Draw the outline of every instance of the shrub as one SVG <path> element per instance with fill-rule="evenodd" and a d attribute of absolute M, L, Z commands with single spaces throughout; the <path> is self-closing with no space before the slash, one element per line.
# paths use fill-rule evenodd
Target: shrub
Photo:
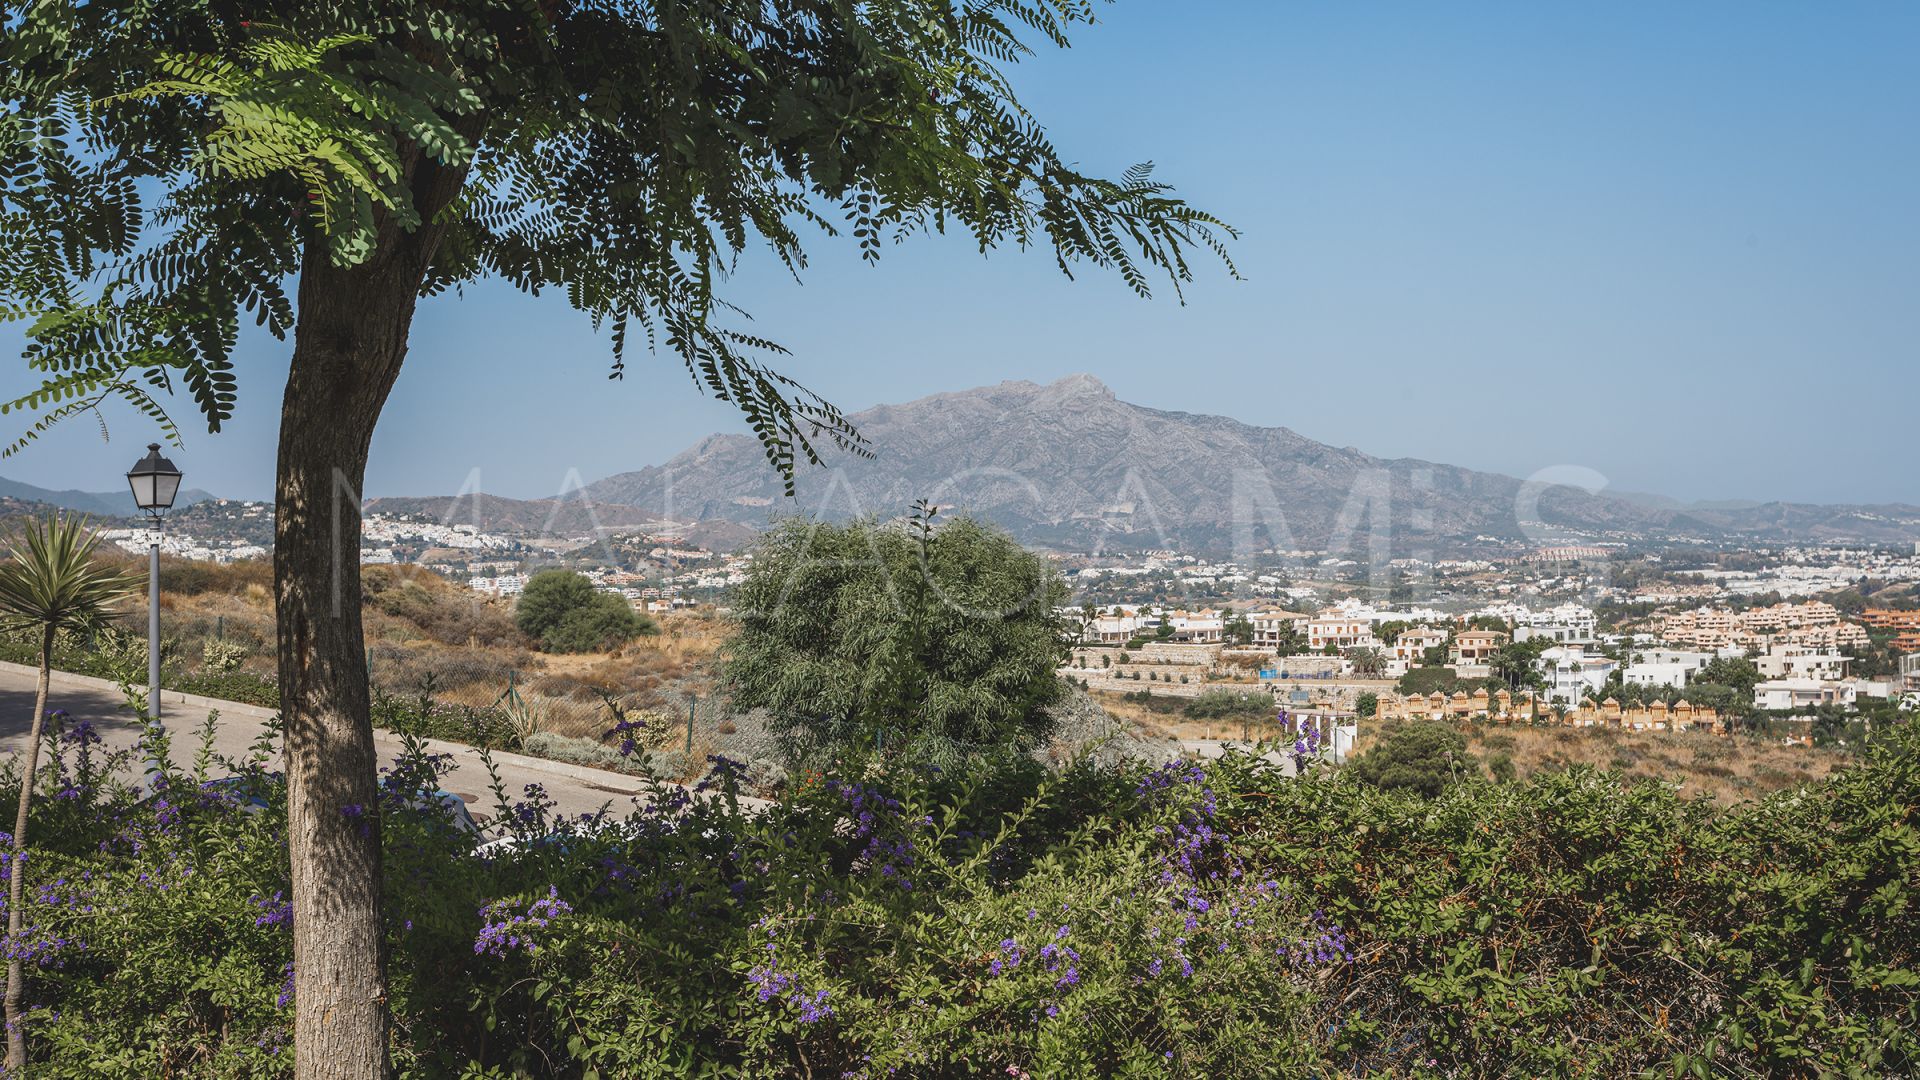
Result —
<path fill-rule="evenodd" d="M 1431 797 L 1462 775 L 1477 774 L 1477 763 L 1468 751 L 1465 737 L 1457 730 L 1441 722 L 1421 721 L 1397 727 L 1387 732 L 1379 743 L 1353 760 L 1347 767 L 1356 780 L 1384 790 L 1404 790 Z"/>
<path fill-rule="evenodd" d="M 250 649 L 245 645 L 218 638 L 208 638 L 202 644 L 202 672 L 212 675 L 225 675 L 237 670 L 250 654 Z"/>
<path fill-rule="evenodd" d="M 653 632 L 653 624 L 634 610 L 631 604 L 619 595 L 597 590 L 586 603 L 565 613 L 541 635 L 542 647 L 550 652 L 569 653 L 605 651 L 615 648 L 643 633 Z"/>
<path fill-rule="evenodd" d="M 657 628 L 621 596 L 596 589 L 585 576 L 571 571 L 552 569 L 534 574 L 527 582 L 515 607 L 515 623 L 524 634 L 540 641 L 549 652 L 587 652 L 611 649 L 641 634 L 655 632 Z"/>
<path fill-rule="evenodd" d="M 494 807 L 494 827 L 520 842 L 483 857 L 418 790 L 438 784 L 437 763 L 414 750 L 384 775 L 378 822 L 384 836 L 395 1068 L 405 1075 L 533 1076 L 830 1075 L 1180 1076 L 1901 1075 L 1920 1052 L 1920 911 L 1910 897 L 1920 869 L 1911 808 L 1920 804 L 1920 730 L 1905 724 L 1828 782 L 1721 813 L 1655 782 L 1623 784 L 1584 767 L 1500 785 L 1462 781 L 1431 797 L 1357 782 L 1352 770 L 1316 770 L 1297 780 L 1247 755 L 1163 767 L 1075 765 L 1056 773 L 1013 759 L 953 772 L 906 768 L 859 779 L 805 774 L 759 813 L 738 807 L 735 766 L 718 760 L 701 793 L 674 789 L 608 831 L 558 823 L 539 793 Z M 99 746 L 56 731 L 26 863 L 27 1040 L 39 1070 L 55 1076 L 289 1076 L 285 794 L 264 747 L 226 788 L 170 771 L 147 800 L 113 784 Z M 20 782 L 0 767 L 0 800 Z"/>
<path fill-rule="evenodd" d="M 211 672 L 204 671 L 166 678 L 163 682 L 166 688 L 182 692 L 269 708 L 279 708 L 280 702 L 277 681 L 244 671 Z"/>
<path fill-rule="evenodd" d="M 602 769 L 625 772 L 644 772 L 642 766 L 631 757 L 624 756 L 615 748 L 594 740 L 566 736 L 545 732 L 537 732 L 527 737 L 520 746 L 521 752 L 535 756 Z"/>
<path fill-rule="evenodd" d="M 1269 718 L 1275 714 L 1276 706 L 1273 696 L 1264 692 L 1214 689 L 1204 692 L 1189 701 L 1184 708 L 1185 715 L 1195 719 L 1246 719 Z"/>
<path fill-rule="evenodd" d="M 1050 707 L 1067 689 L 1055 672 L 1063 654 L 1065 624 L 1058 612 L 1067 592 L 1053 566 L 997 529 L 963 517 L 936 527 L 923 507 L 912 529 L 860 519 L 841 525 L 794 520 L 765 535 L 733 602 L 741 620 L 724 665 L 724 679 L 740 709 L 765 708 L 797 734 L 826 742 L 852 738 L 871 744 L 877 731 L 894 731 L 904 743 L 928 739 L 993 747 L 1033 748 L 1046 739 Z"/>

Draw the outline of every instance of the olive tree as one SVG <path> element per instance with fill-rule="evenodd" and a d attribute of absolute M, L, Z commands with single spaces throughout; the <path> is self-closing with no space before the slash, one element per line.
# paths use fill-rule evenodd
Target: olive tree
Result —
<path fill-rule="evenodd" d="M 11 9 L 0 42 L 0 312 L 29 320 L 26 358 L 43 383 L 6 407 L 38 415 L 21 441 L 117 397 L 178 439 L 172 400 L 184 396 L 210 431 L 225 425 L 237 402 L 236 340 L 243 318 L 292 343 L 278 441 L 274 564 L 293 885 L 297 1076 L 367 1077 L 387 1072 L 379 835 L 344 812 L 374 806 L 376 769 L 359 598 L 360 495 L 372 433 L 405 359 L 417 301 L 485 276 L 559 295 L 609 331 L 611 376 L 619 378 L 634 340 L 678 357 L 702 389 L 739 407 L 774 467 L 788 474 L 826 446 L 863 448 L 841 413 L 770 366 L 783 351 L 715 293 L 715 281 L 752 245 L 799 274 L 804 231 L 849 239 L 870 262 L 894 241 L 924 232 L 963 232 L 979 247 L 1046 245 L 1064 272 L 1081 263 L 1112 270 L 1144 295 L 1156 276 L 1180 290 L 1195 250 L 1222 255 L 1229 232 L 1136 167 L 1113 179 L 1085 173 L 1063 156 L 1011 92 L 1006 67 L 1094 17 L 1088 0 L 498 0 L 47 0 Z"/>

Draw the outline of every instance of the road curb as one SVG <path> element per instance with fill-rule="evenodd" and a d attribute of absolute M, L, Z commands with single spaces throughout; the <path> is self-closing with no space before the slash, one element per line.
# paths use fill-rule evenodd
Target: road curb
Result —
<path fill-rule="evenodd" d="M 496 765 L 572 780 L 606 790 L 609 795 L 643 795 L 652 787 L 687 787 L 667 782 L 655 782 L 641 776 L 496 749 L 489 754 Z M 241 716 L 265 722 L 278 716 L 278 710 L 162 688 L 161 697 L 164 720 L 169 708 L 217 711 L 223 716 Z M 50 672 L 50 685 L 101 691 L 119 696 L 121 686 L 111 680 L 58 670 Z M 477 762 L 480 750 L 467 744 L 431 738 L 421 740 L 429 753 L 454 755 L 456 762 L 465 754 Z M 0 671 L 37 679 L 37 667 L 0 660 Z M 769 805 L 768 801 L 743 795 L 741 804 Z M 375 735 L 397 740 L 403 736 L 378 728 Z"/>

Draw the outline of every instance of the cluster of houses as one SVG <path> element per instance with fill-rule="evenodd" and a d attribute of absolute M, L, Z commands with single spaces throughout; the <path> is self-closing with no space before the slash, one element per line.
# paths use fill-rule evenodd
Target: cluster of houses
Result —
<path fill-rule="evenodd" d="M 1138 646 L 1142 641 L 1189 646 L 1249 645 L 1254 650 L 1303 651 L 1337 666 L 1337 677 L 1359 680 L 1395 679 L 1414 668 L 1438 659 L 1464 679 L 1490 678 L 1501 650 L 1511 642 L 1545 641 L 1534 662 L 1542 689 L 1526 706 L 1580 710 L 1605 701 L 1610 684 L 1685 689 L 1717 659 L 1748 658 L 1762 676 L 1751 703 L 1758 710 L 1796 710 L 1822 705 L 1851 705 L 1863 696 L 1891 697 L 1920 692 L 1920 663 L 1905 663 L 1901 677 L 1875 680 L 1852 678 L 1846 647 L 1867 642 L 1866 631 L 1825 602 L 1784 603 L 1741 611 L 1707 608 L 1677 613 L 1656 621 L 1651 635 L 1608 637 L 1609 655 L 1602 653 L 1595 612 L 1573 602 L 1538 611 L 1508 601 L 1458 616 L 1426 608 L 1396 610 L 1347 599 L 1310 614 L 1286 610 L 1156 610 L 1149 606 L 1117 605 L 1091 614 L 1073 613 L 1083 628 L 1079 643 L 1089 646 Z M 1920 637 L 1920 612 L 1875 611 L 1871 625 L 1901 629 Z M 1276 662 L 1262 665 L 1262 681 L 1294 678 Z M 1667 726 L 1672 718 L 1647 716 L 1622 720 L 1629 726 Z M 1373 654 L 1364 665 L 1358 663 L 1363 649 Z M 1129 677 L 1108 667 L 1108 677 Z M 1493 621 L 1510 630 L 1484 628 Z"/>
<path fill-rule="evenodd" d="M 1862 647 L 1869 642 L 1867 631 L 1860 625 L 1844 620 L 1839 610 L 1827 602 L 1812 600 L 1801 603 L 1783 603 L 1736 612 L 1724 608 L 1708 607 L 1675 612 L 1654 620 L 1655 631 L 1663 641 L 1712 649 L 1732 648 L 1743 650 L 1761 649 L 1775 643 L 1841 649 Z"/>
<path fill-rule="evenodd" d="M 1697 706 L 1682 699 L 1669 706 L 1660 700 L 1646 706 L 1625 706 L 1610 696 L 1601 701 L 1586 700 L 1571 705 L 1526 693 L 1516 695 L 1504 690 L 1489 694 L 1483 686 L 1470 694 L 1460 690 L 1448 696 L 1436 691 L 1427 695 L 1390 695 L 1380 700 L 1376 715 L 1383 718 L 1453 720 L 1479 720 L 1496 724 L 1533 723 L 1556 720 L 1570 726 L 1605 726 L 1636 730 L 1685 730 L 1696 726 L 1718 728 L 1722 716 L 1712 707 Z"/>

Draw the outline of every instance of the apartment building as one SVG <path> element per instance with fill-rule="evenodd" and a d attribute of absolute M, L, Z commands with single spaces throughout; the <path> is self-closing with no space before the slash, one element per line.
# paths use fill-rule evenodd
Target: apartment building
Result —
<path fill-rule="evenodd" d="M 1569 603 L 1557 606 L 1544 612 L 1531 612 L 1516 623 L 1515 640 L 1524 641 L 1545 638 L 1559 644 L 1587 644 L 1595 640 L 1597 617 L 1592 610 L 1582 605 Z"/>
<path fill-rule="evenodd" d="M 1869 608 L 1862 613 L 1861 619 L 1866 625 L 1877 629 L 1916 632 L 1920 632 L 1920 609 L 1908 610 Z"/>
<path fill-rule="evenodd" d="M 1456 635 L 1453 659 L 1456 665 L 1483 665 L 1488 663 L 1496 651 L 1510 640 L 1507 633 L 1485 630 L 1469 630 Z"/>
<path fill-rule="evenodd" d="M 1590 654 L 1572 646 L 1558 646 L 1544 650 L 1539 659 L 1537 668 L 1546 682 L 1545 701 L 1577 707 L 1587 696 L 1601 692 L 1618 666 L 1617 661 L 1601 656 Z"/>
<path fill-rule="evenodd" d="M 1792 678 L 1763 681 L 1754 687 L 1754 709 L 1785 710 L 1816 707 L 1822 705 L 1852 706 L 1857 699 L 1857 689 L 1852 683 L 1805 678 Z"/>
<path fill-rule="evenodd" d="M 1323 613 L 1307 621 L 1308 647 L 1314 651 L 1320 651 L 1330 646 L 1341 649 L 1359 646 L 1377 647 L 1379 643 L 1372 631 L 1374 625 L 1369 617 Z"/>
<path fill-rule="evenodd" d="M 1289 635 L 1289 630 L 1298 631 L 1310 621 L 1311 616 L 1301 613 L 1277 609 L 1251 613 L 1247 617 L 1253 629 L 1255 646 L 1266 648 L 1277 648 L 1282 642 L 1283 636 Z"/>
<path fill-rule="evenodd" d="M 1386 654 L 1390 660 L 1404 661 L 1409 664 L 1421 663 L 1426 650 L 1446 644 L 1447 635 L 1444 630 L 1422 625 L 1410 628 L 1400 633 L 1392 645 L 1386 647 Z"/>
<path fill-rule="evenodd" d="M 1806 678 L 1823 681 L 1833 681 L 1846 679 L 1851 658 L 1833 649 L 1788 643 L 1769 645 L 1767 652 L 1752 661 L 1763 677 L 1770 680 L 1797 678 Z"/>
<path fill-rule="evenodd" d="M 1842 621 L 1839 609 L 1823 601 L 1811 600 L 1801 603 L 1785 603 L 1750 609 L 1739 614 L 1738 620 L 1743 629 L 1756 633 L 1773 633 L 1785 630 L 1809 627 L 1830 626 Z"/>
<path fill-rule="evenodd" d="M 1628 684 L 1644 686 L 1665 686 L 1684 687 L 1718 655 L 1714 652 L 1670 649 L 1652 649 L 1635 652 L 1634 662 L 1625 667 L 1622 680 Z"/>

